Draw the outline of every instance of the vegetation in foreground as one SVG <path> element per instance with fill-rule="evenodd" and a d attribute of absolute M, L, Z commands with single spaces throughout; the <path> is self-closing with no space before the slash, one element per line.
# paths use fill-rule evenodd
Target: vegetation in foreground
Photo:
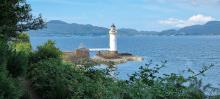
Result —
<path fill-rule="evenodd" d="M 70 63 L 62 61 L 62 53 L 59 49 L 55 47 L 55 43 L 53 41 L 49 41 L 42 45 L 38 47 L 36 51 L 31 51 L 29 44 L 25 44 L 28 42 L 23 42 L 25 46 L 27 46 L 21 49 L 15 45 L 20 45 L 20 41 L 9 44 L 5 42 L 1 41 L 1 58 L 0 56 L 1 61 L 0 92 L 2 99 L 32 99 L 30 98 L 37 99 L 208 99 L 216 99 L 220 98 L 217 94 L 212 94 L 217 92 L 218 90 L 209 86 L 211 85 L 202 86 L 201 80 L 198 79 L 198 76 L 202 74 L 214 65 L 204 67 L 201 71 L 196 74 L 192 70 L 188 70 L 187 74 L 191 74 L 191 76 L 186 77 L 182 75 L 173 73 L 169 74 L 159 75 L 159 70 L 165 66 L 166 62 L 162 62 L 161 65 L 152 66 L 151 61 L 150 63 L 140 67 L 139 71 L 131 75 L 128 80 L 122 80 L 118 79 L 111 75 L 111 70 L 107 68 L 105 69 L 98 69 L 91 65 L 87 64 L 83 66 L 79 66 L 80 63 Z M 25 87 L 24 81 L 32 83 L 31 84 L 30 88 Z M 38 98 L 32 98 L 33 94 L 36 94 Z"/>
<path fill-rule="evenodd" d="M 41 17 L 35 18 L 30 14 L 30 5 L 27 4 L 25 0 L 1 0 L 0 3 L 0 54 L 0 99 L 208 99 L 219 99 L 218 94 L 212 94 L 218 89 L 212 88 L 208 85 L 203 87 L 201 85 L 201 80 L 199 80 L 197 76 L 202 74 L 213 65 L 204 68 L 197 74 L 190 70 L 187 71 L 193 75 L 186 77 L 179 74 L 169 74 L 159 75 L 159 70 L 163 67 L 165 63 L 151 67 L 151 63 L 144 66 L 140 67 L 139 71 L 130 76 L 128 80 L 121 80 L 111 76 L 111 71 L 108 69 L 98 69 L 91 65 L 87 64 L 83 66 L 79 67 L 80 63 L 67 63 L 62 60 L 62 53 L 59 49 L 55 47 L 55 43 L 53 41 L 49 41 L 38 47 L 36 51 L 32 51 L 31 45 L 29 41 L 29 35 L 22 33 L 24 31 L 42 28 L 44 24 Z M 210 94 L 206 90 L 211 89 Z"/>

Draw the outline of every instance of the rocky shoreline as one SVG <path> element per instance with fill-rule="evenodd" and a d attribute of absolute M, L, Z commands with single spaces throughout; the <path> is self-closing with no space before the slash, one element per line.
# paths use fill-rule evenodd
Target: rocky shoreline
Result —
<path fill-rule="evenodd" d="M 115 64 L 125 63 L 129 61 L 143 61 L 144 59 L 144 58 L 140 56 L 130 55 L 120 55 L 118 58 L 114 58 L 108 59 L 98 56 L 91 57 L 92 60 L 98 63 L 106 63 L 111 62 Z"/>

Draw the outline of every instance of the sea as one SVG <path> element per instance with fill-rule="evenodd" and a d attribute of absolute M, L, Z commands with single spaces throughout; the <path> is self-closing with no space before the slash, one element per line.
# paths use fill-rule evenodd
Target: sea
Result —
<path fill-rule="evenodd" d="M 125 53 L 133 53 L 131 54 L 144 57 L 144 61 L 132 61 L 125 63 L 116 65 L 114 71 L 116 75 L 117 73 L 117 78 L 122 79 L 128 79 L 130 75 L 138 71 L 140 66 L 144 66 L 150 62 L 152 63 L 151 67 L 153 68 L 156 64 L 161 65 L 163 61 L 167 61 L 164 68 L 163 67 L 160 71 L 161 74 L 167 74 L 174 73 L 186 75 L 190 75 L 183 72 L 185 70 L 191 69 L 195 71 L 195 72 L 199 72 L 204 66 L 208 66 L 214 63 L 214 66 L 205 72 L 205 76 L 200 77 L 204 84 L 210 84 L 215 87 L 220 87 L 220 36 L 122 36 L 118 37 L 117 36 L 118 51 Z M 32 44 L 33 50 L 36 50 L 36 47 L 43 44 L 48 40 L 53 40 L 56 42 L 56 46 L 63 51 L 72 51 L 75 49 L 79 48 L 79 46 L 83 46 L 87 48 L 109 48 L 109 40 L 108 36 L 89 37 L 85 36 L 62 37 L 52 36 L 31 36 L 30 39 Z M 92 56 L 96 52 L 91 52 Z"/>

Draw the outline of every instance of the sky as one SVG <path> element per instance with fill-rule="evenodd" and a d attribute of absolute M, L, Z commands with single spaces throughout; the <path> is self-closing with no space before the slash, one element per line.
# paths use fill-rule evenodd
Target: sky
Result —
<path fill-rule="evenodd" d="M 55 20 L 61 20 L 70 23 L 89 24 L 102 27 L 109 27 L 113 22 L 119 28 L 130 28 L 139 30 L 150 31 L 160 31 L 168 29 L 176 29 L 184 27 L 193 25 L 204 24 L 210 21 L 216 21 L 220 20 L 220 0 L 27 0 L 28 3 L 31 4 L 32 9 L 32 13 L 36 16 L 41 13 L 43 17 L 46 21 Z"/>

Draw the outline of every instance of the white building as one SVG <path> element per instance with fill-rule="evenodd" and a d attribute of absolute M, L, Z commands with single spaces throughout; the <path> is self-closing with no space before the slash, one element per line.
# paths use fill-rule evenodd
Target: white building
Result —
<path fill-rule="evenodd" d="M 109 47 L 110 45 L 109 51 L 114 52 L 118 53 L 117 52 L 117 39 L 116 35 L 117 31 L 115 25 L 113 24 L 110 29 L 109 32 Z"/>

